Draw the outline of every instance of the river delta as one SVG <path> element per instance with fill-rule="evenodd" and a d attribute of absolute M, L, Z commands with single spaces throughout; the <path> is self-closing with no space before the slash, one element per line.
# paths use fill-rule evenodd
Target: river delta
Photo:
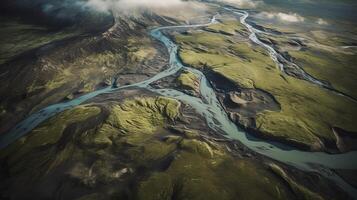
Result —
<path fill-rule="evenodd" d="M 91 29 L 75 26 L 56 33 L 55 38 L 40 35 L 41 41 L 24 42 L 24 52 L 17 55 L 19 47 L 15 47 L 2 58 L 1 81 L 4 85 L 0 91 L 2 95 L 10 94 L 1 99 L 0 159 L 1 167 L 0 197 L 6 199 L 27 199 L 31 196 L 37 199 L 353 199 L 357 198 L 356 182 L 357 156 L 356 118 L 357 110 L 355 55 L 353 36 L 323 30 L 289 25 L 268 23 L 261 15 L 273 8 L 245 9 L 231 4 L 212 2 L 191 2 L 186 15 L 159 10 L 128 15 L 112 13 L 113 17 L 99 15 L 101 26 Z M 343 80 L 337 79 L 336 75 L 343 76 Z"/>

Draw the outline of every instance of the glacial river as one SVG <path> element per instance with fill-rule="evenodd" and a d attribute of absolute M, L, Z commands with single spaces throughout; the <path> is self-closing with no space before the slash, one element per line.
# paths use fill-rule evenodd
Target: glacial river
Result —
<path fill-rule="evenodd" d="M 54 115 L 81 104 L 92 98 L 101 94 L 114 92 L 121 89 L 134 87 L 145 88 L 161 95 L 177 99 L 193 107 L 197 112 L 205 118 L 211 129 L 224 132 L 226 138 L 238 140 L 250 149 L 255 152 L 299 169 L 311 172 L 316 172 L 332 180 L 357 200 L 357 190 L 343 180 L 332 171 L 334 169 L 357 169 L 357 151 L 340 154 L 329 154 L 322 152 L 308 152 L 299 150 L 280 143 L 272 142 L 256 138 L 241 130 L 230 120 L 221 105 L 214 91 L 203 73 L 197 70 L 184 66 L 178 57 L 178 46 L 161 32 L 164 30 L 186 28 L 197 28 L 207 26 L 216 22 L 216 16 L 213 16 L 210 22 L 206 24 L 159 27 L 150 31 L 150 35 L 165 45 L 169 53 L 169 67 L 148 80 L 130 85 L 122 86 L 115 88 L 110 87 L 87 94 L 70 101 L 49 106 L 31 115 L 17 125 L 7 133 L 0 137 L 0 149 L 4 148 L 16 140 L 28 133 L 41 123 Z M 187 95 L 179 91 L 172 89 L 153 89 L 150 84 L 160 79 L 173 75 L 183 69 L 190 70 L 201 78 L 200 91 L 204 100 Z M 269 50 L 270 48 L 263 46 L 267 49 L 276 63 L 282 67 L 277 58 L 279 56 L 276 52 Z M 240 20 L 248 25 L 244 20 L 250 15 L 245 11 L 240 11 L 241 16 Z M 256 31 L 251 31 L 250 39 L 256 37 Z M 265 44 L 256 43 L 260 45 L 267 45 Z"/>

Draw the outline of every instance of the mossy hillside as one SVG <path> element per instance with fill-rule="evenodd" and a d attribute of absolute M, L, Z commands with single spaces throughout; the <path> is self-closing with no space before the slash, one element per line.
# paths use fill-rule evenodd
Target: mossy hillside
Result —
<path fill-rule="evenodd" d="M 320 29 L 321 30 L 312 30 L 308 32 L 301 31 L 303 33 L 299 33 L 304 37 L 312 38 L 308 46 L 312 46 L 316 43 L 315 42 L 319 44 L 320 48 L 322 46 L 333 48 L 337 48 L 341 46 L 344 46 L 355 43 L 357 39 L 355 36 L 356 31 L 357 32 L 356 28 L 351 24 L 346 22 L 345 26 L 347 26 L 349 31 L 342 31 L 342 28 L 340 31 L 336 32 L 333 31 Z"/>
<path fill-rule="evenodd" d="M 238 22 L 235 20 L 233 21 L 224 21 L 221 23 L 216 23 L 204 28 L 205 30 L 213 32 L 220 33 L 227 35 L 234 35 L 238 32 L 247 32 L 246 28 Z"/>
<path fill-rule="evenodd" d="M 218 50 L 219 51 L 220 50 L 215 48 L 218 46 L 219 46 L 226 41 L 226 38 L 220 36 L 214 33 L 208 32 L 202 32 L 198 33 L 194 32 L 189 32 L 189 33 L 182 35 L 176 35 L 175 37 L 175 41 L 178 43 L 187 43 L 185 44 L 193 43 L 197 44 L 196 47 L 199 48 L 200 46 L 199 47 L 200 44 L 208 48 L 207 50 L 213 53 L 213 52 Z"/>
<path fill-rule="evenodd" d="M 263 42 L 270 45 L 279 52 L 284 52 L 292 50 L 297 50 L 303 47 L 301 44 L 302 42 L 298 40 L 292 39 L 288 37 L 287 38 L 284 34 L 280 35 L 267 35 L 261 34 L 257 36 L 262 42 Z"/>
<path fill-rule="evenodd" d="M 246 43 L 242 43 L 236 42 L 236 47 L 230 43 L 226 42 L 222 43 L 218 46 L 214 47 L 216 52 L 223 51 L 231 52 L 235 49 L 235 53 L 215 54 L 197 51 L 194 46 L 201 45 L 213 48 L 208 39 L 206 45 L 202 42 L 194 42 L 196 37 L 200 37 L 200 33 L 192 35 L 186 42 L 182 36 L 178 36 L 181 45 L 180 56 L 186 64 L 199 68 L 208 67 L 240 85 L 245 88 L 257 88 L 268 92 L 274 96 L 281 106 L 281 111 L 277 112 L 264 112 L 259 114 L 256 120 L 257 126 L 262 134 L 279 138 L 288 141 L 292 141 L 309 146 L 311 148 L 320 148 L 320 139 L 327 141 L 336 141 L 330 127 L 336 126 L 351 131 L 356 131 L 357 128 L 353 120 L 355 116 L 357 109 L 353 102 L 346 98 L 335 94 L 321 88 L 305 81 L 281 74 L 268 55 L 253 45 Z M 225 37 L 217 33 L 214 37 Z"/>
<path fill-rule="evenodd" d="M 50 48 L 44 55 L 40 54 L 38 60 L 25 62 L 19 60 L 10 65 L 5 65 L 4 68 L 12 68 L 7 77 L 1 81 L 4 87 L 0 91 L 4 98 L 1 103 L 7 112 L 1 113 L 0 122 L 8 127 L 12 126 L 29 112 L 34 112 L 44 107 L 57 102 L 62 101 L 67 97 L 92 91 L 109 84 L 114 74 L 120 70 L 124 60 L 121 51 L 109 51 L 98 48 L 104 42 L 99 39 L 91 38 L 85 38 L 87 39 L 77 40 L 59 47 L 54 51 Z M 16 111 L 9 112 L 16 103 Z M 92 47 L 98 47 L 93 51 Z M 11 88 L 11 93 L 8 89 Z"/>
<path fill-rule="evenodd" d="M 118 196 L 133 199 L 195 199 L 295 199 L 294 195 L 283 179 L 279 178 L 268 168 L 252 160 L 233 157 L 227 152 L 225 144 L 201 139 L 199 130 L 185 129 L 182 134 L 168 131 L 162 123 L 163 119 L 168 121 L 172 120 L 167 116 L 165 107 L 172 103 L 177 108 L 176 100 L 159 97 L 143 97 L 139 99 L 127 100 L 119 104 L 115 103 L 103 108 L 109 112 L 109 116 L 90 128 L 79 131 L 71 132 L 70 138 L 62 133 L 60 138 L 42 137 L 40 143 L 45 145 L 24 153 L 20 162 L 9 162 L 17 153 L 21 145 L 37 144 L 39 139 L 31 139 L 42 129 L 51 129 L 50 125 L 57 126 L 54 122 L 75 123 L 73 118 L 84 120 L 82 124 L 91 123 L 85 118 L 99 113 L 99 108 L 92 105 L 82 106 L 74 108 L 45 122 L 46 126 L 37 128 L 20 142 L 11 145 L 12 152 L 7 154 L 11 180 L 27 183 L 26 188 L 31 191 L 32 186 L 41 185 L 42 181 L 51 180 L 52 172 L 62 173 L 60 177 L 55 176 L 52 183 L 56 185 L 70 184 L 72 188 L 68 188 L 63 192 L 83 190 L 88 191 L 82 199 L 100 197 L 113 198 Z M 141 116 L 141 120 L 147 120 L 149 132 L 139 131 L 130 124 L 138 118 L 137 113 Z M 19 184 L 14 185 L 20 189 L 15 192 L 21 191 Z M 118 120 L 121 116 L 126 122 Z M 151 117 L 156 115 L 162 115 L 162 117 Z M 57 128 L 61 133 L 62 128 Z"/>
<path fill-rule="evenodd" d="M 64 39 L 79 35 L 82 33 L 78 30 L 70 30 L 52 31 L 48 29 L 48 27 L 37 25 L 27 24 L 15 19 L 8 18 L 4 17 L 0 17 L 1 24 L 0 37 L 5 39 L 1 40 L 0 57 L 0 64 L 2 64 L 9 60 L 15 56 L 27 51 L 55 41 Z"/>
<path fill-rule="evenodd" d="M 122 56 L 114 52 L 106 51 L 106 52 L 91 54 L 84 58 L 77 59 L 72 63 L 59 63 L 56 61 L 50 60 L 44 65 L 54 72 L 53 75 L 47 76 L 37 76 L 26 89 L 26 93 L 30 96 L 33 94 L 38 94 L 46 97 L 41 100 L 37 105 L 33 107 L 33 111 L 37 110 L 53 102 L 57 102 L 64 99 L 65 97 L 74 93 L 80 94 L 92 92 L 92 91 L 96 90 L 99 84 L 105 82 L 109 85 L 113 75 L 115 73 L 117 66 L 121 63 Z M 47 78 L 52 76 L 52 79 Z"/>
<path fill-rule="evenodd" d="M 96 90 L 99 88 L 110 86 L 113 78 L 119 74 L 129 74 L 134 77 L 134 73 L 139 73 L 138 81 L 155 73 L 162 65 L 157 63 L 163 62 L 162 53 L 155 50 L 153 46 L 153 41 L 149 39 L 149 35 L 146 34 L 139 37 L 144 31 L 139 28 L 136 33 L 132 35 L 127 35 L 122 31 L 130 31 L 125 28 L 115 35 L 106 34 L 98 36 L 92 35 L 85 37 L 76 37 L 46 46 L 46 49 L 36 49 L 36 51 L 31 51 L 29 56 L 25 56 L 13 61 L 4 64 L 2 71 L 8 73 L 6 77 L 0 81 L 3 86 L 0 90 L 0 92 L 4 97 L 1 103 L 5 112 L 0 113 L 0 123 L 5 124 L 0 131 L 5 132 L 30 112 L 34 112 L 46 106 Z M 154 64 L 159 67 L 151 67 L 143 73 L 140 68 Z M 123 76 L 122 82 L 127 82 L 128 76 Z M 121 21 L 121 23 L 136 23 L 129 21 Z M 11 111 L 16 103 L 16 112 Z M 7 89 L 11 87 L 11 92 Z"/>
<path fill-rule="evenodd" d="M 167 119 L 172 121 L 176 119 L 179 114 L 180 103 L 179 101 L 164 97 L 160 97 L 156 98 L 138 98 L 134 100 L 130 100 L 126 101 L 122 104 L 113 107 L 113 114 L 109 118 L 108 123 L 120 129 L 124 132 L 137 133 L 152 133 L 159 128 L 163 126 Z"/>
<path fill-rule="evenodd" d="M 87 105 L 89 106 L 79 106 L 73 109 L 64 112 L 52 118 L 45 122 L 25 136 L 19 139 L 1 152 L 0 157 L 2 158 L 9 157 L 8 163 L 12 168 L 13 171 L 21 170 L 21 166 L 27 166 L 28 170 L 33 170 L 48 162 L 47 168 L 51 168 L 58 164 L 69 157 L 72 149 L 72 144 L 68 140 L 68 147 L 58 151 L 52 148 L 46 151 L 39 152 L 38 154 L 34 153 L 46 147 L 56 145 L 61 139 L 66 128 L 73 124 L 85 121 L 91 117 L 98 115 L 101 111 L 99 107 Z"/>
<path fill-rule="evenodd" d="M 357 76 L 356 67 L 357 59 L 355 55 L 351 55 L 340 52 L 333 52 L 333 56 L 331 56 L 332 52 L 329 52 L 312 48 L 310 48 L 304 51 L 290 51 L 289 53 L 295 60 L 295 62 L 310 74 L 318 79 L 327 81 L 332 84 L 332 87 L 346 94 L 348 94 L 357 99 L 357 92 L 355 88 L 357 84 L 356 78 Z"/>
<path fill-rule="evenodd" d="M 118 71 L 118 66 L 124 65 L 122 52 L 108 50 L 99 50 L 94 52 L 90 49 L 90 45 L 98 45 L 102 42 L 97 39 L 89 38 L 79 42 L 75 42 L 68 46 L 67 47 L 58 49 L 55 53 L 48 55 L 43 59 L 43 63 L 41 63 L 44 67 L 45 71 L 50 71 L 54 72 L 51 79 L 39 78 L 36 77 L 28 87 L 27 90 L 28 93 L 39 91 L 44 91 L 48 92 L 53 90 L 59 88 L 69 82 L 73 82 L 78 87 L 82 86 L 81 92 L 89 92 L 94 90 L 97 84 L 107 79 L 111 79 L 114 73 Z M 68 59 L 64 61 L 60 59 L 69 56 L 67 52 L 72 52 L 77 55 L 76 59 Z M 113 46 L 121 44 L 117 41 L 113 41 Z M 87 47 L 82 47 L 83 43 L 87 43 Z"/>
<path fill-rule="evenodd" d="M 168 133 L 164 128 L 165 124 L 174 119 L 168 118 L 171 103 L 176 104 L 176 109 L 178 109 L 176 100 L 159 97 L 142 97 L 144 98 L 131 99 L 121 103 L 112 105 L 110 109 L 110 115 L 103 123 L 96 128 L 82 133 L 78 140 L 79 145 L 85 151 L 78 156 L 95 156 L 97 160 L 95 166 L 90 168 L 96 178 L 88 184 L 86 175 L 75 175 L 78 180 L 91 187 L 101 183 L 110 185 L 116 183 L 121 177 L 134 172 L 136 168 L 140 168 L 141 171 L 145 169 L 149 168 L 157 162 L 165 158 L 177 148 L 176 142 L 167 142 L 159 138 Z M 143 127 L 132 127 L 133 123 L 137 123 L 138 118 L 144 122 L 137 125 Z M 118 172 L 118 165 L 120 170 Z"/>
<path fill-rule="evenodd" d="M 174 150 L 177 142 L 166 142 L 157 139 L 159 134 L 165 134 L 163 127 L 177 118 L 179 114 L 180 103 L 176 100 L 163 97 L 149 97 L 128 100 L 118 105 L 114 105 L 110 110 L 110 114 L 106 120 L 101 122 L 96 118 L 98 124 L 93 124 L 88 119 L 98 115 L 102 110 L 98 107 L 90 105 L 79 106 L 64 112 L 48 120 L 28 134 L 9 146 L 7 149 L 1 151 L 1 159 L 8 158 L 7 161 L 11 174 L 19 173 L 29 178 L 29 174 L 33 173 L 34 180 L 38 177 L 43 176 L 52 171 L 62 164 L 69 161 L 83 160 L 87 156 L 100 156 L 99 162 L 107 163 L 107 159 L 113 159 L 113 152 L 119 153 L 132 162 L 132 166 L 147 166 L 153 161 L 161 159 Z M 103 181 L 108 181 L 112 180 L 111 176 L 117 172 L 109 166 L 103 165 L 103 170 L 96 170 L 101 176 Z M 79 123 L 90 123 L 91 129 L 84 129 L 87 125 Z M 87 181 L 88 177 L 82 180 L 84 184 L 93 184 Z M 33 170 L 37 170 L 35 174 Z"/>
<path fill-rule="evenodd" d="M 269 171 L 249 161 L 234 159 L 220 150 L 215 149 L 210 157 L 205 154 L 189 150 L 188 151 L 184 148 L 175 158 L 170 165 L 165 171 L 155 173 L 139 184 L 138 199 L 170 199 L 174 196 L 177 199 L 263 199 L 286 199 L 291 195 L 285 186 Z M 210 144 L 202 142 L 204 147 Z"/>
<path fill-rule="evenodd" d="M 297 44 L 294 48 L 290 48 L 291 44 L 295 43 L 295 39 L 293 39 L 284 34 L 280 35 L 261 35 L 258 37 L 273 41 L 275 48 L 279 49 L 281 53 L 287 51 L 292 57 L 293 61 L 314 77 L 318 79 L 326 81 L 332 84 L 333 87 L 340 91 L 356 98 L 357 96 L 356 91 L 353 87 L 357 84 L 355 80 L 356 74 L 356 61 L 355 51 L 341 48 L 343 46 L 347 46 L 354 43 L 357 39 L 353 34 L 354 30 L 334 32 L 334 31 L 323 29 L 317 29 L 307 30 L 306 27 L 295 26 L 293 31 L 289 31 L 298 37 L 304 39 L 298 39 L 303 45 L 301 49 Z M 285 32 L 287 31 L 275 24 L 270 28 L 280 31 Z"/>
<path fill-rule="evenodd" d="M 266 63 L 267 66 L 275 66 L 275 63 L 271 60 L 267 51 L 261 47 L 251 43 L 245 42 L 239 42 L 232 44 L 229 48 L 230 53 L 235 55 L 244 60 L 250 62 L 258 62 L 259 64 Z"/>
<path fill-rule="evenodd" d="M 110 116 L 101 127 L 87 136 L 82 140 L 87 146 L 94 147 L 94 149 L 110 149 L 115 147 L 115 152 L 119 152 L 128 159 L 133 162 L 135 166 L 139 165 L 146 166 L 151 162 L 161 159 L 174 150 L 176 146 L 175 142 L 158 141 L 157 139 L 158 135 L 167 133 L 164 128 L 167 124 L 176 120 L 180 114 L 180 102 L 166 97 L 146 97 L 144 98 L 136 98 L 131 100 L 127 100 L 118 105 L 113 105 Z M 127 148 L 128 144 L 131 148 Z"/>
<path fill-rule="evenodd" d="M 241 59 L 231 55 L 218 54 L 202 53 L 193 51 L 189 49 L 183 49 L 180 53 L 180 55 L 183 59 L 185 63 L 189 64 L 196 67 L 208 67 L 214 71 L 225 76 L 227 78 L 235 82 L 239 85 L 244 88 L 254 88 L 254 80 L 256 76 L 254 69 L 248 67 L 252 64 L 249 60 Z M 265 60 L 255 60 L 253 63 L 257 65 L 262 67 L 264 66 L 269 69 L 273 69 L 275 67 L 273 63 L 267 59 Z M 239 72 L 241 73 L 227 73 L 231 70 L 236 71 L 242 67 L 246 69 Z M 251 58 L 254 59 L 255 55 Z"/>
<path fill-rule="evenodd" d="M 143 136 L 145 139 L 145 141 L 141 140 L 140 143 L 131 143 L 132 147 L 129 149 L 123 152 L 123 155 L 129 159 L 130 160 L 132 160 L 135 166 L 147 167 L 148 166 L 153 162 L 164 159 L 176 150 L 177 146 L 176 143 L 168 143 L 160 141 L 151 136 Z M 125 140 L 121 140 L 125 142 L 122 144 L 127 144 Z"/>
<path fill-rule="evenodd" d="M 188 71 L 183 71 L 177 79 L 179 85 L 185 89 L 193 90 L 194 91 L 199 92 L 199 86 L 200 82 L 198 77 L 192 72 Z"/>
<path fill-rule="evenodd" d="M 189 140 L 185 139 L 180 142 L 180 148 L 181 148 L 189 152 L 192 152 L 200 155 L 206 157 L 212 157 L 214 156 L 213 149 L 205 142 L 200 141 L 196 139 L 191 139 Z"/>
<path fill-rule="evenodd" d="M 89 38 L 73 44 L 67 48 L 60 49 L 53 55 L 48 56 L 45 63 L 48 68 L 56 68 L 62 73 L 57 73 L 52 79 L 47 82 L 39 81 L 34 83 L 30 86 L 31 91 L 45 89 L 50 91 L 62 86 L 67 82 L 75 82 L 79 85 L 82 85 L 81 92 L 85 93 L 93 91 L 99 83 L 113 78 L 114 74 L 124 70 L 125 65 L 130 65 L 147 60 L 153 59 L 158 52 L 152 47 L 152 42 L 146 37 L 140 38 L 133 36 L 126 40 L 114 38 L 105 39 L 97 38 Z M 78 57 L 69 59 L 67 63 L 60 60 L 64 57 L 68 57 L 68 51 L 73 51 L 75 55 L 79 53 Z M 92 46 L 98 46 L 98 48 L 93 51 Z"/>
<path fill-rule="evenodd" d="M 170 129 L 179 135 L 189 139 L 196 139 L 200 137 L 200 132 L 196 130 L 188 129 L 184 128 L 180 128 L 170 127 Z"/>
<path fill-rule="evenodd" d="M 153 59 L 156 54 L 157 54 L 157 50 L 153 47 L 152 48 L 152 43 L 149 38 L 144 37 L 137 37 L 133 36 L 128 39 L 128 45 L 127 43 L 128 53 L 128 57 L 130 58 L 131 62 L 142 62 L 146 60 Z"/>

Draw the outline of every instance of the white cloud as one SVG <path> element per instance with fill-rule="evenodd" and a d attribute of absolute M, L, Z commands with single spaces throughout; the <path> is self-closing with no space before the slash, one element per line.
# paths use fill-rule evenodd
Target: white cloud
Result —
<path fill-rule="evenodd" d="M 121 10 L 128 10 L 138 8 L 168 8 L 181 5 L 185 3 L 184 2 L 180 0 L 89 0 L 86 5 L 87 6 L 91 8 L 93 8 L 99 11 Z"/>
<path fill-rule="evenodd" d="M 317 21 L 317 24 L 322 25 L 328 25 L 328 22 L 321 18 L 320 17 Z"/>
<path fill-rule="evenodd" d="M 228 3 L 234 4 L 240 7 L 253 8 L 254 8 L 263 3 L 263 1 L 259 0 L 219 0 L 217 1 L 222 1 Z"/>
<path fill-rule="evenodd" d="M 286 13 L 278 12 L 280 13 L 266 12 L 262 12 L 257 15 L 257 17 L 261 18 L 265 18 L 277 20 L 285 22 L 293 23 L 302 22 L 306 19 L 305 18 L 296 13 Z"/>

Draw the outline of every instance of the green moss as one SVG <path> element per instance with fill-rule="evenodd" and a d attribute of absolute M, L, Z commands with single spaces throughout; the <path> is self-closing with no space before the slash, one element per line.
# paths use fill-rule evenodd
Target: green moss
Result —
<path fill-rule="evenodd" d="M 235 20 L 233 21 L 224 21 L 221 23 L 219 23 L 213 24 L 205 28 L 205 30 L 214 32 L 219 33 L 221 33 L 227 35 L 235 35 L 237 32 L 242 31 L 247 32 L 246 28 L 240 24 L 240 23 Z"/>
<path fill-rule="evenodd" d="M 308 37 L 312 37 L 318 44 L 321 44 L 325 46 L 325 47 L 320 46 L 320 48 L 333 47 L 337 47 L 344 46 L 347 44 L 353 43 L 355 39 L 352 34 L 356 32 L 356 30 L 355 29 L 351 30 L 348 32 L 340 32 L 328 31 L 320 29 L 321 30 L 312 30 L 306 33 L 305 33 Z M 348 26 L 350 25 L 345 24 Z M 309 44 L 312 45 L 314 44 Z"/>
<path fill-rule="evenodd" d="M 163 128 L 169 120 L 175 120 L 179 113 L 180 104 L 177 100 L 161 97 L 145 97 L 128 100 L 118 105 L 113 105 L 111 109 L 111 113 L 106 121 L 101 126 L 94 130 L 90 130 L 83 134 L 80 140 L 80 143 L 90 148 L 93 148 L 96 152 L 100 153 L 100 149 L 104 150 L 109 149 L 114 149 L 134 161 L 140 165 L 145 165 L 149 162 L 163 158 L 168 154 L 173 151 L 176 146 L 175 142 L 161 141 L 155 140 L 157 134 L 165 132 Z M 127 148 L 129 146 L 132 148 Z"/>
<path fill-rule="evenodd" d="M 54 144 L 58 142 L 62 136 L 63 132 L 69 125 L 80 122 L 84 121 L 87 119 L 100 113 L 101 109 L 97 107 L 93 106 L 79 106 L 72 109 L 66 111 L 52 118 L 45 122 L 25 136 L 17 141 L 2 152 L 2 156 L 6 156 L 11 154 L 11 161 L 15 161 L 19 159 L 24 155 L 35 149 L 43 146 L 50 145 Z"/>
<path fill-rule="evenodd" d="M 180 142 L 180 147 L 185 150 L 195 153 L 197 153 L 203 156 L 210 157 L 214 156 L 213 155 L 213 151 L 211 147 L 206 143 L 195 139 L 189 140 L 188 140 L 185 139 Z"/>
<path fill-rule="evenodd" d="M 197 76 L 192 72 L 188 71 L 183 71 L 180 75 L 177 80 L 181 87 L 184 87 L 182 88 L 195 91 L 199 91 L 199 80 Z"/>
<path fill-rule="evenodd" d="M 190 139 L 199 139 L 200 137 L 200 132 L 199 130 L 191 129 L 190 129 L 186 127 L 183 128 L 172 126 L 170 127 L 169 127 L 171 131 L 175 132 L 177 134 L 181 136 L 179 137 L 182 137 Z"/>
<path fill-rule="evenodd" d="M 102 149 L 106 148 L 112 145 L 113 143 L 112 138 L 119 133 L 119 130 L 115 128 L 108 124 L 104 123 L 100 128 L 95 130 L 93 129 L 87 131 L 83 134 L 81 135 L 80 142 L 81 144 L 92 147 Z"/>
<path fill-rule="evenodd" d="M 167 143 L 159 141 L 157 141 L 152 138 L 144 143 L 138 144 L 128 149 L 124 154 L 125 154 L 132 160 L 136 163 L 140 165 L 146 165 L 149 163 L 163 158 L 175 150 L 176 146 L 176 144 L 172 143 Z"/>
<path fill-rule="evenodd" d="M 5 161 L 9 167 L 11 176 L 15 181 L 17 177 L 29 177 L 31 184 L 37 184 L 49 177 L 52 182 L 53 178 L 50 173 L 54 169 L 65 169 L 66 176 L 71 176 L 65 181 L 75 181 L 72 187 L 90 191 L 94 190 L 98 192 L 81 197 L 80 199 L 108 199 L 127 194 L 138 199 L 270 199 L 291 199 L 291 191 L 286 185 L 285 181 L 276 176 L 272 171 L 250 160 L 232 157 L 225 149 L 224 144 L 212 142 L 200 141 L 196 130 L 186 130 L 191 137 L 182 137 L 175 135 L 169 135 L 162 120 L 169 120 L 167 105 L 171 103 L 175 105 L 176 112 L 179 112 L 179 103 L 172 99 L 148 97 L 137 99 L 128 100 L 118 105 L 110 105 L 110 116 L 94 128 L 81 133 L 77 131 L 71 138 L 60 136 L 43 138 L 46 142 L 41 142 L 33 147 L 34 151 L 27 150 L 22 157 L 15 162 L 11 162 L 25 145 L 37 144 L 37 140 L 31 139 L 36 133 L 32 133 L 16 145 Z M 83 121 L 99 113 L 100 109 L 92 105 L 77 107 L 60 114 L 44 123 L 49 131 L 50 126 L 59 126 L 58 122 L 69 125 L 76 122 Z M 136 114 L 140 114 L 142 120 L 147 120 L 153 131 L 149 133 L 131 127 L 132 118 L 137 118 Z M 128 124 L 118 122 L 119 118 L 125 119 Z M 59 127 L 54 130 L 62 133 L 64 129 Z M 67 165 L 61 165 L 64 168 L 57 168 L 66 161 L 68 161 Z M 137 186 L 132 180 L 139 180 Z M 160 117 L 151 117 L 156 115 L 163 115 Z M 137 172 L 145 176 L 138 176 Z M 59 184 L 63 183 L 61 178 Z M 44 179 L 34 179 L 40 177 Z"/>
<path fill-rule="evenodd" d="M 28 178 L 35 180 L 47 174 L 64 162 L 70 158 L 75 150 L 75 146 L 72 139 L 76 133 L 74 129 L 71 137 L 67 138 L 65 142 L 60 140 L 64 138 L 63 134 L 66 128 L 72 125 L 86 120 L 91 117 L 98 115 L 102 111 L 99 107 L 88 105 L 86 106 L 78 106 L 72 109 L 66 111 L 46 121 L 29 133 L 12 144 L 2 151 L 0 157 L 3 158 L 7 157 L 7 162 L 9 169 L 11 175 L 18 174 L 32 174 Z"/>
<path fill-rule="evenodd" d="M 149 179 L 140 183 L 139 188 L 138 195 L 137 199 L 142 200 L 171 200 L 174 191 L 173 190 L 173 184 L 170 176 L 166 174 L 162 173 L 156 173 L 152 175 L 151 175 Z"/>
<path fill-rule="evenodd" d="M 169 196 L 176 199 L 266 199 L 285 199 L 289 198 L 289 192 L 285 186 L 270 172 L 251 163 L 243 160 L 235 160 L 228 156 L 224 155 L 220 156 L 216 155 L 211 158 L 202 157 L 200 154 L 191 152 L 184 151 L 177 155 L 175 159 L 167 170 L 159 173 L 155 173 L 141 183 L 138 195 L 141 199 L 145 198 L 150 199 L 158 199 L 158 197 L 166 198 Z"/>
<path fill-rule="evenodd" d="M 357 84 L 356 78 L 357 76 L 356 66 L 357 60 L 355 55 L 346 54 L 342 52 L 333 52 L 333 56 L 331 56 L 331 52 L 320 50 L 314 48 L 310 48 L 304 51 L 290 51 L 289 54 L 295 58 L 295 62 L 301 66 L 305 70 L 310 74 L 318 79 L 327 81 L 332 84 L 333 87 L 342 92 L 350 95 L 357 99 L 357 92 L 355 88 Z"/>
<path fill-rule="evenodd" d="M 189 44 L 191 43 L 205 45 L 203 46 L 209 47 L 213 49 L 226 41 L 226 39 L 215 34 L 207 32 L 202 32 L 204 33 L 190 33 L 186 35 L 177 35 L 175 38 L 176 42 L 181 43 Z"/>
<path fill-rule="evenodd" d="M 166 116 L 170 120 L 174 120 L 178 117 L 179 113 L 180 103 L 176 100 L 163 97 L 156 98 L 140 98 L 133 100 L 129 100 L 118 106 L 114 106 L 112 115 L 109 118 L 108 123 L 120 129 L 124 132 L 136 133 L 151 134 L 160 127 L 162 127 L 166 120 Z"/>
<path fill-rule="evenodd" d="M 208 66 L 216 72 L 221 74 L 227 77 L 227 78 L 236 82 L 240 85 L 245 88 L 254 88 L 254 83 L 249 76 L 243 76 L 246 74 L 253 74 L 253 70 L 249 70 L 249 68 L 246 70 L 241 72 L 241 74 L 235 73 L 227 73 L 230 71 L 235 71 L 239 70 L 238 62 L 239 60 L 235 58 L 225 55 L 206 53 L 201 53 L 195 52 L 191 50 L 181 50 L 179 54 L 183 61 L 191 66 L 200 67 Z"/>
<path fill-rule="evenodd" d="M 292 190 L 297 195 L 298 199 L 311 200 L 322 200 L 325 198 L 323 198 L 318 194 L 311 191 L 305 187 L 297 183 L 287 175 L 283 169 L 278 166 L 274 164 L 270 164 L 270 167 L 274 173 L 275 173 L 288 183 L 288 184 Z"/>
<path fill-rule="evenodd" d="M 151 41 L 149 38 L 135 37 L 130 37 L 128 40 L 128 55 L 129 59 L 133 62 L 141 62 L 150 59 L 154 58 L 154 57 L 157 53 L 157 51 L 154 47 L 153 49 Z"/>
<path fill-rule="evenodd" d="M 132 100 L 128 100 L 118 105 L 113 105 L 111 109 L 111 113 L 105 121 L 93 128 L 80 134 L 76 128 L 70 137 L 63 135 L 64 130 L 71 125 L 77 123 L 84 121 L 91 117 L 98 115 L 102 110 L 98 107 L 89 105 L 79 106 L 64 112 L 50 119 L 27 135 L 8 147 L 6 150 L 1 151 L 1 158 L 8 157 L 7 163 L 12 174 L 20 173 L 25 175 L 32 174 L 35 179 L 43 176 L 71 158 L 81 160 L 84 153 L 85 154 L 101 158 L 96 161 L 91 167 L 92 171 L 98 176 L 95 180 L 103 183 L 107 183 L 117 179 L 118 169 L 112 167 L 112 162 L 108 162 L 108 159 L 112 160 L 113 158 L 110 152 L 118 152 L 121 156 L 130 160 L 132 165 L 137 166 L 150 166 L 152 162 L 163 159 L 175 150 L 177 146 L 176 142 L 168 142 L 157 140 L 157 135 L 165 132 L 163 128 L 168 121 L 177 119 L 179 112 L 180 104 L 177 100 L 161 97 L 146 97 Z M 83 181 L 88 182 L 88 176 L 82 176 Z M 139 124 L 134 124 L 138 122 L 138 116 L 140 116 Z"/>
<path fill-rule="evenodd" d="M 89 131 L 81 136 L 81 143 L 99 152 L 99 149 L 105 150 L 110 149 L 114 149 L 124 155 L 138 165 L 148 165 L 150 162 L 161 159 L 173 151 L 177 147 L 175 142 L 160 141 L 156 140 L 157 134 L 165 132 L 163 128 L 168 121 L 177 119 L 179 112 L 180 104 L 177 100 L 161 97 L 142 97 L 144 98 L 139 98 L 128 100 L 118 105 L 113 105 L 111 109 L 111 113 L 107 120 L 97 129 Z"/>
<path fill-rule="evenodd" d="M 186 64 L 199 68 L 204 67 L 208 67 L 244 88 L 254 88 L 261 89 L 273 95 L 281 106 L 281 111 L 267 111 L 259 114 L 256 120 L 257 124 L 262 134 L 296 142 L 315 148 L 321 148 L 320 138 L 326 141 L 335 141 L 335 138 L 330 127 L 336 126 L 353 132 L 357 132 L 357 124 L 352 121 L 356 118 L 357 108 L 354 102 L 344 97 L 328 91 L 308 82 L 282 74 L 277 68 L 267 53 L 259 47 L 253 45 L 248 42 L 239 42 L 231 43 L 224 40 L 226 36 L 219 34 L 213 34 L 214 38 L 221 37 L 220 45 L 215 46 L 211 44 L 209 39 L 200 40 L 201 34 L 205 35 L 208 33 L 194 33 L 188 36 L 184 36 L 178 35 L 181 48 L 179 55 Z M 197 46 L 203 46 L 214 49 L 212 51 L 217 53 L 203 52 L 196 49 Z"/>
<path fill-rule="evenodd" d="M 190 139 L 199 138 L 200 134 L 197 130 L 184 130 L 183 133 L 185 136 L 186 137 Z"/>
<path fill-rule="evenodd" d="M 77 84 L 84 83 L 82 87 L 78 92 L 87 93 L 93 91 L 99 82 L 103 81 L 104 77 L 112 75 L 114 71 L 120 61 L 121 57 L 119 54 L 108 51 L 104 51 L 106 52 L 92 54 L 81 57 L 70 63 L 54 63 L 50 62 L 46 63 L 46 67 L 55 67 L 52 65 L 56 65 L 56 72 L 52 78 L 46 81 L 40 80 L 34 80 L 31 85 L 27 86 L 27 92 L 29 93 L 41 90 L 45 90 L 47 92 L 53 91 L 53 90 L 64 86 L 70 82 L 76 82 Z M 84 68 L 81 66 L 87 66 Z"/>

